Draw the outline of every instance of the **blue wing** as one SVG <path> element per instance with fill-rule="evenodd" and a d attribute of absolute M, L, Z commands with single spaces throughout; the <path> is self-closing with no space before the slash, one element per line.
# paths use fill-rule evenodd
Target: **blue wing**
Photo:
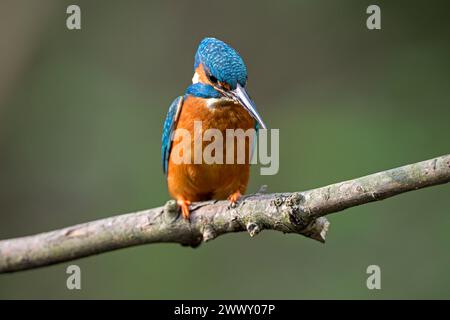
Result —
<path fill-rule="evenodd" d="M 162 146 L 161 150 L 162 156 L 162 161 L 163 171 L 165 175 L 167 175 L 168 167 L 168 162 L 171 148 L 172 144 L 172 136 L 176 126 L 181 110 L 183 102 L 183 98 L 184 97 L 180 96 L 173 101 L 169 108 L 164 124 L 162 136 Z"/>

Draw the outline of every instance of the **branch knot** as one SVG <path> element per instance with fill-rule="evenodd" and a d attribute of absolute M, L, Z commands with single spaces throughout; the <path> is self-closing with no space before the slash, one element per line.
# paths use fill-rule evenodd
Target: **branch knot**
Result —
<path fill-rule="evenodd" d="M 253 237 L 258 234 L 259 234 L 262 229 L 261 225 L 259 223 L 255 222 L 249 222 L 248 224 L 247 222 L 246 228 L 251 237 Z"/>
<path fill-rule="evenodd" d="M 179 214 L 179 208 L 177 202 L 174 200 L 168 200 L 164 206 L 164 221 L 168 223 L 170 223 L 174 222 L 177 218 Z"/>

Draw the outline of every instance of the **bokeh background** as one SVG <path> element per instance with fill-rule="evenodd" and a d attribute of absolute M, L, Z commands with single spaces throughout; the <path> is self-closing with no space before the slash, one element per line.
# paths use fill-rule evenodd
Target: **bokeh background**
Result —
<path fill-rule="evenodd" d="M 165 114 L 172 99 L 183 93 L 192 78 L 194 53 L 201 38 L 210 35 L 226 41 L 243 55 L 249 71 L 249 90 L 268 126 L 280 129 L 280 172 L 274 176 L 261 176 L 253 169 L 249 193 L 266 183 L 273 192 L 304 190 L 449 153 L 450 149 L 450 10 L 444 1 L 197 1 L 0 1 L 0 235 L 1 239 L 31 234 L 163 204 L 168 198 L 160 161 L 160 137 Z M 170 243 L 130 248 L 41 269 L 0 276 L 0 298 L 176 298 L 180 299 L 245 298 L 262 299 L 333 298 L 450 298 L 450 184 L 405 194 L 330 216 L 332 224 L 326 245 L 298 236 L 265 231 L 252 240 L 246 233 L 227 235 L 193 250 Z M 75 262 L 82 269 L 82 291 L 66 290 L 66 267 Z M 66 30 L 66 6 L 77 3 L 82 9 L 82 31 Z M 373 2 L 381 6 L 382 31 L 369 31 L 366 27 L 366 7 Z M 382 269 L 382 291 L 366 289 L 366 268 L 373 263 Z"/>

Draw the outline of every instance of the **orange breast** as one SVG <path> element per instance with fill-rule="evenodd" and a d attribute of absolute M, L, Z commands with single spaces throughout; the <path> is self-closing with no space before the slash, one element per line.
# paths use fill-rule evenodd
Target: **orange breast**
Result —
<path fill-rule="evenodd" d="M 183 163 L 179 164 L 174 162 L 172 152 L 169 158 L 168 173 L 168 186 L 170 194 L 175 198 L 193 201 L 198 201 L 212 199 L 225 199 L 234 192 L 238 191 L 244 194 L 248 183 L 250 168 L 249 151 L 251 147 L 249 139 L 245 139 L 245 145 L 246 155 L 244 164 L 237 164 L 237 151 L 238 143 L 243 143 L 234 139 L 234 164 L 226 164 L 226 129 L 240 129 L 247 130 L 255 127 L 255 121 L 240 104 L 228 104 L 211 108 L 207 107 L 205 99 L 188 96 L 184 102 L 178 122 L 177 127 L 185 129 L 190 133 L 191 141 L 191 163 Z M 201 121 L 202 132 L 208 129 L 217 129 L 222 133 L 223 141 L 223 158 L 224 164 L 206 164 L 203 160 L 201 164 L 194 164 L 194 139 L 200 136 L 194 134 L 194 121 Z M 182 142 L 180 137 L 173 140 L 172 151 Z M 201 145 L 203 150 L 211 141 L 196 141 L 197 145 Z"/>

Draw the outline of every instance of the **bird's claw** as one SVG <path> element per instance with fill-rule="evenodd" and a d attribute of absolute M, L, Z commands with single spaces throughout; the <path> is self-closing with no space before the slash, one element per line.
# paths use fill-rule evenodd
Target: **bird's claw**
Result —
<path fill-rule="evenodd" d="M 236 191 L 228 197 L 228 199 L 230 202 L 230 206 L 231 208 L 235 208 L 237 205 L 238 201 L 242 195 L 240 192 L 241 191 Z"/>
<path fill-rule="evenodd" d="M 177 203 L 181 208 L 181 212 L 184 219 L 189 220 L 190 216 L 189 206 L 191 203 L 191 201 L 180 199 L 176 201 L 178 202 Z"/>

